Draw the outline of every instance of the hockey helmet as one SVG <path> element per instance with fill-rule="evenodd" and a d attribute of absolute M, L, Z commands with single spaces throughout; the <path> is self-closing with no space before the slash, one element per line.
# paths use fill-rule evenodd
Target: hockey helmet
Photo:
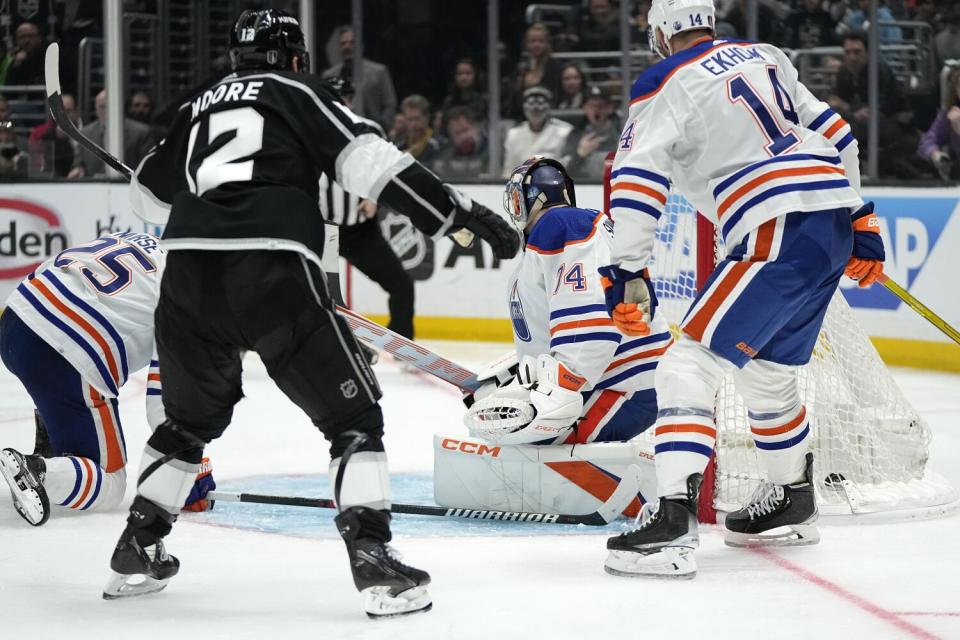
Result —
<path fill-rule="evenodd" d="M 290 68 L 291 61 L 294 56 L 300 59 L 299 72 L 309 71 L 309 56 L 306 50 L 304 35 L 297 19 L 284 11 L 272 9 L 246 10 L 241 13 L 231 30 L 229 54 L 232 70 L 257 69 L 271 69 L 286 70 Z"/>
<path fill-rule="evenodd" d="M 558 161 L 538 154 L 530 158 L 513 170 L 505 188 L 503 199 L 504 209 L 517 228 L 522 232 L 531 218 L 535 217 L 544 207 L 560 205 L 576 206 L 574 184 L 563 165 Z"/>
<path fill-rule="evenodd" d="M 664 59 L 673 53 L 669 48 L 670 39 L 675 35 L 687 31 L 702 29 L 714 31 L 715 19 L 715 9 L 713 0 L 653 0 L 648 15 L 648 35 L 650 49 Z M 657 36 L 657 31 L 661 32 L 667 51 L 661 46 Z"/>

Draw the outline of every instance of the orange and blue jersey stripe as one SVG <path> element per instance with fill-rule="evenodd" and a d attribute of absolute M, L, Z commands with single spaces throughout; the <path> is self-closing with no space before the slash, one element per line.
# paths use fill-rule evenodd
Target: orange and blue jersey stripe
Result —
<path fill-rule="evenodd" d="M 852 143 L 856 142 L 849 125 L 844 119 L 831 108 L 827 108 L 818 116 L 806 126 L 810 129 L 819 133 L 831 143 L 838 151 L 842 151 Z"/>
<path fill-rule="evenodd" d="M 609 205 L 611 214 L 620 209 L 642 212 L 650 216 L 655 220 L 659 219 L 666 205 L 670 187 L 670 183 L 667 177 L 646 169 L 623 167 L 612 172 L 610 178 L 610 189 L 611 197 Z"/>
<path fill-rule="evenodd" d="M 725 239 L 749 211 L 782 195 L 807 191 L 822 193 L 834 190 L 848 190 L 850 186 L 838 156 L 831 156 L 795 153 L 775 157 L 754 163 L 735 172 L 720 181 L 713 189 L 713 196 L 717 205 L 716 211 Z"/>
<path fill-rule="evenodd" d="M 103 388 L 116 397 L 119 387 L 127 380 L 128 368 L 126 351 L 122 340 L 116 330 L 97 310 L 74 294 L 49 270 L 45 270 L 28 278 L 17 287 L 17 291 L 37 312 L 40 316 L 81 349 L 91 360 L 103 383 Z"/>

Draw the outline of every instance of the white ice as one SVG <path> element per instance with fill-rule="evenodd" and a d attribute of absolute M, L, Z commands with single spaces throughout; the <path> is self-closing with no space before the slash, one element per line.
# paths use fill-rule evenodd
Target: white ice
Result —
<path fill-rule="evenodd" d="M 692 583 L 614 578 L 601 571 L 606 534 L 446 537 L 405 535 L 394 540 L 407 561 L 432 573 L 433 612 L 379 623 L 367 620 L 354 590 L 341 541 L 212 526 L 191 514 L 182 517 L 167 540 L 169 550 L 180 558 L 183 569 L 163 593 L 124 601 L 101 600 L 111 550 L 124 524 L 125 510 L 72 516 L 57 512 L 43 528 L 31 528 L 16 515 L 5 492 L 0 497 L 0 638 L 112 639 L 249 638 L 453 639 L 548 638 L 960 638 L 960 516 L 903 524 L 824 526 L 821 545 L 762 553 L 724 547 L 717 528 L 703 527 L 698 576 Z M 326 442 L 304 416 L 276 388 L 255 356 L 245 360 L 245 394 L 225 435 L 208 448 L 221 489 L 258 475 L 324 473 L 328 462 Z M 459 393 L 426 375 L 407 373 L 387 359 L 376 367 L 385 393 L 386 445 L 393 471 L 429 471 L 432 465 L 431 436 L 436 431 L 459 430 Z M 897 369 L 894 376 L 933 428 L 932 467 L 960 486 L 960 376 Z M 33 441 L 32 403 L 16 379 L 0 369 L 0 445 L 31 450 Z M 143 413 L 144 372 L 125 386 L 120 407 L 132 469 L 136 469 L 148 430 Z M 476 366 L 505 350 L 504 345 L 428 344 L 466 365 Z"/>

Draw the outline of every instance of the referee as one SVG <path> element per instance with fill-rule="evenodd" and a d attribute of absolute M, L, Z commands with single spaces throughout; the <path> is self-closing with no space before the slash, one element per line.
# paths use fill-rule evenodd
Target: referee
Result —
<path fill-rule="evenodd" d="M 413 321 L 414 311 L 414 286 L 411 278 L 381 231 L 377 218 L 377 203 L 370 200 L 362 200 L 357 196 L 346 192 L 340 185 L 323 174 L 320 180 L 320 209 L 325 220 L 340 227 L 340 254 L 365 275 L 380 286 L 388 295 L 388 305 L 390 316 L 389 329 L 410 339 L 414 337 Z M 329 87 L 341 96 L 347 107 L 351 107 L 355 89 L 349 79 L 334 77 L 327 81 Z M 382 137 L 386 138 L 382 127 L 372 119 L 360 118 Z"/>

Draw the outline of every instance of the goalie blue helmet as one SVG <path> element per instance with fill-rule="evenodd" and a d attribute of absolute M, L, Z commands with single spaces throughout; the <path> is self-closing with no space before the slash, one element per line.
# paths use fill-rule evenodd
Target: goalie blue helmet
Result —
<path fill-rule="evenodd" d="M 555 160 L 539 155 L 530 158 L 514 169 L 506 185 L 503 202 L 504 208 L 517 228 L 523 231 L 530 220 L 535 218 L 544 208 L 552 206 L 576 206 L 574 183 L 561 163 Z"/>

